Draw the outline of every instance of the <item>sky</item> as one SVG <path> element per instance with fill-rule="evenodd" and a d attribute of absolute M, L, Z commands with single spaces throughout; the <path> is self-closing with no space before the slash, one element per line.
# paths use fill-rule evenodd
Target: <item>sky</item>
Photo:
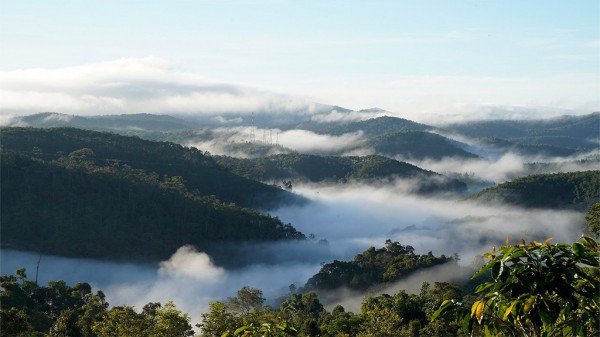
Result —
<path fill-rule="evenodd" d="M 564 1 L 287 1 L 277 0 L 221 1 L 14 1 L 0 0 L 0 114 L 29 113 L 52 110 L 77 114 L 143 112 L 154 106 L 155 113 L 245 110 L 239 107 L 249 103 L 248 110 L 287 100 L 338 105 L 355 110 L 376 107 L 417 119 L 433 114 L 451 115 L 482 114 L 497 116 L 517 111 L 517 117 L 588 113 L 600 109 L 600 4 L 596 0 Z M 171 93 L 159 99 L 177 104 L 138 103 L 136 95 L 125 96 L 97 91 L 99 87 L 125 83 L 130 90 L 148 83 L 148 73 L 154 73 L 153 82 Z M 215 96 L 215 84 L 244 89 L 244 95 L 238 96 Z M 97 74 L 105 74 L 108 66 L 113 74 L 109 81 Z M 211 96 L 205 96 L 206 82 L 211 84 Z M 191 83 L 195 86 L 192 92 L 185 90 Z"/>

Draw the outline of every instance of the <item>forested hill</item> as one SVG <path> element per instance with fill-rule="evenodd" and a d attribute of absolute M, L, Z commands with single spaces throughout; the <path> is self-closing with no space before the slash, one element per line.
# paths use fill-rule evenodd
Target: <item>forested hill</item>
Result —
<path fill-rule="evenodd" d="M 133 168 L 127 164 L 114 162 L 98 166 L 93 160 L 94 153 L 91 149 L 83 148 L 49 162 L 3 149 L 1 160 L 1 188 L 2 210 L 1 227 L 2 247 L 64 256 L 152 261 L 159 261 L 167 258 L 183 245 L 190 244 L 212 255 L 218 263 L 231 261 L 223 261 L 218 254 L 212 254 L 222 244 L 239 242 L 258 242 L 297 239 L 303 239 L 304 235 L 294 229 L 291 225 L 254 210 L 239 208 L 232 204 L 224 203 L 213 196 L 204 196 L 190 190 L 181 176 L 163 176 L 155 173 Z"/>
<path fill-rule="evenodd" d="M 0 133 L 0 143 L 4 149 L 32 155 L 45 160 L 53 160 L 82 148 L 89 148 L 95 153 L 92 159 L 96 164 L 119 163 L 126 164 L 133 168 L 142 169 L 148 172 L 155 172 L 160 176 L 181 176 L 185 181 L 187 188 L 203 195 L 213 195 L 224 202 L 233 202 L 242 206 L 263 209 L 275 207 L 283 203 L 302 202 L 302 198 L 284 190 L 242 177 L 226 170 L 217 164 L 208 153 L 194 148 L 188 148 L 169 142 L 157 142 L 113 134 L 70 128 L 52 128 L 48 129 L 28 128 L 1 128 Z"/>
<path fill-rule="evenodd" d="M 342 134 L 362 131 L 367 136 L 377 136 L 390 133 L 413 131 L 425 131 L 433 128 L 433 127 L 402 118 L 386 116 L 374 118 L 366 120 L 347 123 L 343 124 L 337 123 L 328 123 L 306 122 L 297 126 L 296 128 L 308 130 L 319 133 L 324 134 L 340 135 Z"/>
<path fill-rule="evenodd" d="M 375 149 L 376 152 L 387 156 L 399 156 L 409 159 L 441 159 L 447 157 L 451 157 L 467 159 L 472 158 L 477 158 L 477 156 L 458 147 L 455 141 L 452 141 L 442 136 L 432 133 L 419 131 L 390 133 L 375 137 L 368 141 L 367 145 Z"/>
<path fill-rule="evenodd" d="M 303 291 L 318 290 L 330 290 L 342 287 L 358 290 L 365 290 L 372 286 L 394 281 L 407 276 L 419 269 L 430 267 L 452 261 L 456 262 L 453 258 L 442 255 L 438 257 L 429 252 L 425 255 L 414 254 L 414 248 L 409 245 L 405 246 L 387 239 L 386 246 L 378 249 L 371 247 L 362 253 L 355 256 L 353 261 L 336 261 L 324 265 L 319 272 L 309 279 L 304 287 Z"/>
<path fill-rule="evenodd" d="M 218 163 L 230 169 L 236 173 L 256 180 L 281 183 L 285 180 L 289 187 L 298 182 L 331 183 L 366 182 L 389 181 L 396 178 L 409 179 L 415 183 L 414 192 L 420 193 L 443 192 L 463 192 L 466 188 L 466 184 L 455 179 L 450 179 L 434 172 L 425 170 L 413 165 L 377 155 L 359 157 L 353 156 L 323 156 L 294 153 L 249 159 L 244 159 L 228 157 L 215 157 Z"/>
<path fill-rule="evenodd" d="M 468 198 L 480 202 L 501 202 L 522 207 L 537 208 L 575 208 L 584 210 L 591 204 L 599 202 L 600 196 L 600 170 L 590 171 L 547 174 L 538 174 L 516 179 L 482 191 Z"/>

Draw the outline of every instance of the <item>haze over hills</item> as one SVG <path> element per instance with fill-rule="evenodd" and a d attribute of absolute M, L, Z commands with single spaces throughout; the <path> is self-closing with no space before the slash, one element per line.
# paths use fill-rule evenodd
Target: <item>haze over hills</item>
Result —
<path fill-rule="evenodd" d="M 296 136 L 299 142 L 316 136 L 315 148 L 303 153 L 268 139 L 249 141 L 249 128 L 180 128 L 181 122 L 164 116 L 139 115 L 125 122 L 126 128 L 112 128 L 107 121 L 105 132 L 63 127 L 5 127 L 0 130 L 2 149 L 2 248 L 12 256 L 22 256 L 10 249 L 78 258 L 89 258 L 144 263 L 145 272 L 118 284 L 109 282 L 109 292 L 140 307 L 157 291 L 195 308 L 199 297 L 221 300 L 246 284 L 271 285 L 269 294 L 286 314 L 293 308 L 322 308 L 312 318 L 315 322 L 337 303 L 358 313 L 343 317 L 370 317 L 368 306 L 391 299 L 387 293 L 401 289 L 394 297 L 415 307 L 406 311 L 419 316 L 423 332 L 454 330 L 429 323 L 433 309 L 447 293 L 459 299 L 461 289 L 474 288 L 481 279 L 461 287 L 447 282 L 465 282 L 470 269 L 457 263 L 461 259 L 470 260 L 491 244 L 495 246 L 507 236 L 541 240 L 550 235 L 560 240 L 580 231 L 582 213 L 590 204 L 599 201 L 600 171 L 522 177 L 479 193 L 466 201 L 458 202 L 467 186 L 461 179 L 476 181 L 479 177 L 469 171 L 469 165 L 500 163 L 484 153 L 492 150 L 510 159 L 519 148 L 535 147 L 504 138 L 471 139 L 446 137 L 447 131 L 392 117 L 381 117 L 360 122 L 338 123 L 332 134 L 321 134 L 305 130 L 277 130 L 275 139 L 286 140 L 286 132 Z M 565 155 L 575 172 L 598 161 L 588 156 L 584 165 L 572 156 L 588 151 L 563 147 L 568 141 L 575 145 L 579 138 L 554 136 L 555 145 L 538 145 L 550 160 Z M 394 158 L 406 158 L 424 163 L 435 163 L 465 172 L 447 177 Z M 562 161 L 533 164 L 515 174 L 527 175 L 528 170 L 557 170 Z M 230 151 L 236 150 L 240 157 L 210 155 L 206 150 L 219 143 Z M 341 145 L 328 149 L 344 156 L 309 154 L 336 142 Z M 171 120 L 173 129 L 159 130 L 151 121 Z M 301 327 L 308 316 L 292 315 L 287 318 Z M 271 215 L 235 205 L 270 209 Z M 367 150 L 378 153 L 360 156 L 347 154 Z M 185 289 L 185 295 L 171 293 L 174 289 Z M 153 130 L 140 130 L 142 124 Z M 435 281 L 432 287 L 422 281 Z"/>
<path fill-rule="evenodd" d="M 427 1 L 308 1 L 238 0 L 216 1 L 3 1 L 0 17 L 0 57 L 0 337 L 337 337 L 600 336 L 600 107 L 598 1 L 435 1 L 435 10 Z"/>
<path fill-rule="evenodd" d="M 256 180 L 263 181 L 287 182 L 291 190 L 292 184 L 301 183 L 328 183 L 333 184 L 359 182 L 370 184 L 388 184 L 397 179 L 403 179 L 412 186 L 406 189 L 416 193 L 428 194 L 449 192 L 450 193 L 460 193 L 466 191 L 466 185 L 458 180 L 445 177 L 434 172 L 424 170 L 413 165 L 376 155 L 359 157 L 355 156 L 345 156 L 341 157 L 312 155 L 296 153 L 290 154 L 279 154 L 266 157 L 250 159 L 241 159 L 223 156 L 217 157 L 217 161 L 236 173 Z"/>
<path fill-rule="evenodd" d="M 514 152 L 522 155 L 541 156 L 568 156 L 596 149 L 598 144 L 597 133 L 600 126 L 600 113 L 578 116 L 571 116 L 542 120 L 496 120 L 458 123 L 440 127 L 431 126 L 396 117 L 385 116 L 369 118 L 370 114 L 379 114 L 386 115 L 386 111 L 377 108 L 358 111 L 354 111 L 334 106 L 336 114 L 344 117 L 328 120 L 315 120 L 314 115 L 301 117 L 295 123 L 279 122 L 277 116 L 273 115 L 267 124 L 254 115 L 242 114 L 236 118 L 235 128 L 229 128 L 227 123 L 216 126 L 206 123 L 198 117 L 191 121 L 189 116 L 176 117 L 145 114 L 83 117 L 51 113 L 45 113 L 16 118 L 10 121 L 9 125 L 27 125 L 39 127 L 70 126 L 98 130 L 108 130 L 154 140 L 166 140 L 184 144 L 213 141 L 222 143 L 221 147 L 233 147 L 225 143 L 244 143 L 249 141 L 256 144 L 263 143 L 269 147 L 276 143 L 274 138 L 285 135 L 295 130 L 303 130 L 329 136 L 355 135 L 355 146 L 348 145 L 345 150 L 355 148 L 375 149 L 375 154 L 402 155 L 401 151 L 378 151 L 385 148 L 385 141 L 392 141 L 401 144 L 408 140 L 395 138 L 388 135 L 394 133 L 401 138 L 408 138 L 409 131 L 434 132 L 451 139 L 444 145 L 437 136 L 421 134 L 417 142 L 425 147 L 438 148 L 438 153 L 414 151 L 405 154 L 416 158 L 448 156 L 470 156 L 461 150 L 469 151 L 469 147 L 457 143 L 452 138 L 456 135 L 459 140 L 466 138 L 472 139 L 472 144 L 490 151 L 498 153 Z M 328 154 L 342 154 L 345 149 L 341 148 Z M 281 144 L 293 150 L 295 144 Z M 251 136 L 251 128 L 255 129 L 254 142 Z M 269 154 L 264 148 L 260 153 Z M 365 119 L 356 121 L 351 118 Z M 270 154 L 277 153 L 274 149 Z M 410 137 L 417 137 L 416 133 Z"/>

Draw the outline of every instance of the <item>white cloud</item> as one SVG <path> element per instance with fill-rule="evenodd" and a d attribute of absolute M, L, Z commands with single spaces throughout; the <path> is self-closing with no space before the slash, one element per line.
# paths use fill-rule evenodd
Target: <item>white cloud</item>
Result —
<path fill-rule="evenodd" d="M 125 58 L 112 61 L 65 68 L 49 69 L 29 69 L 0 72 L 0 113 L 34 113 L 42 111 L 54 111 L 63 113 L 88 114 L 150 113 L 193 114 L 212 114 L 233 112 L 240 113 L 255 111 L 278 113 L 300 112 L 311 114 L 317 111 L 316 105 L 301 98 L 272 93 L 245 85 L 219 82 L 195 74 L 178 71 L 164 60 L 154 57 L 144 58 Z"/>
<path fill-rule="evenodd" d="M 196 280 L 207 281 L 217 281 L 223 277 L 225 272 L 224 269 L 215 266 L 208 255 L 202 252 L 198 252 L 193 246 L 182 246 L 173 254 L 169 260 L 161 262 L 159 272 L 160 274 L 178 277 L 190 277 Z"/>
<path fill-rule="evenodd" d="M 315 99 L 351 107 L 379 106 L 394 113 L 396 116 L 410 119 L 424 123 L 437 124 L 456 121 L 490 118 L 519 119 L 547 118 L 567 114 L 583 114 L 600 110 L 600 99 L 597 94 L 600 90 L 600 80 L 595 73 L 574 73 L 540 77 L 530 76 L 515 77 L 487 76 L 408 76 L 390 77 L 385 80 L 373 78 L 357 78 L 350 76 L 336 80 L 345 84 L 341 86 L 327 86 L 327 83 L 321 83 L 319 92 Z M 310 93 L 313 87 L 298 88 L 297 92 Z"/>
<path fill-rule="evenodd" d="M 274 144 L 278 142 L 282 147 L 304 153 L 315 153 L 322 154 L 337 153 L 344 150 L 353 148 L 363 143 L 365 139 L 362 131 L 351 133 L 343 134 L 339 136 L 323 135 L 305 130 L 289 130 L 283 131 L 279 129 L 265 129 L 255 128 L 255 142 L 259 143 L 269 143 Z M 184 142 L 184 145 L 191 146 L 216 154 L 228 155 L 238 157 L 245 157 L 246 155 L 242 153 L 234 153 L 229 150 L 227 145 L 231 143 L 238 143 L 250 141 L 251 127 L 222 127 L 197 133 L 197 139 L 191 138 Z"/>
<path fill-rule="evenodd" d="M 279 133 L 279 141 L 282 146 L 302 152 L 321 153 L 336 152 L 351 148 L 359 144 L 364 140 L 362 131 L 354 133 L 349 133 L 338 136 L 323 135 L 304 130 L 290 130 Z"/>

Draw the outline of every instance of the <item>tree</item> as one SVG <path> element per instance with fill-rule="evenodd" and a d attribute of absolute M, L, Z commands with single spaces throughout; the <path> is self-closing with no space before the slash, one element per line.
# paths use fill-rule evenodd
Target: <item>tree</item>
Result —
<path fill-rule="evenodd" d="M 232 333 L 228 332 L 224 333 L 221 337 L 244 337 L 248 336 L 267 337 L 280 337 L 297 336 L 297 329 L 284 320 L 280 322 L 270 322 L 264 323 L 257 325 L 252 324 L 238 328 Z"/>
<path fill-rule="evenodd" d="M 523 242 L 519 244 L 503 246 L 483 256 L 489 260 L 473 277 L 477 277 L 487 271 L 491 271 L 492 281 L 481 283 L 475 291 L 481 295 L 468 310 L 452 300 L 445 300 L 432 318 L 433 319 L 450 310 L 458 310 L 463 312 L 463 329 L 473 335 L 518 336 L 546 337 L 561 336 L 593 336 L 599 334 L 600 311 L 598 306 L 600 302 L 598 269 L 599 265 L 599 243 L 591 237 L 583 236 L 580 240 L 572 244 L 550 244 L 551 238 L 542 243 L 534 241 L 527 245 Z"/>
<path fill-rule="evenodd" d="M 263 294 L 261 290 L 247 286 L 245 286 L 236 292 L 236 297 L 228 299 L 228 304 L 230 308 L 243 314 L 244 315 L 248 313 L 253 308 L 261 306 L 265 300 L 262 296 Z"/>
<path fill-rule="evenodd" d="M 146 319 L 144 315 L 136 313 L 133 307 L 129 306 L 118 306 L 113 308 L 105 314 L 102 320 L 93 325 L 93 331 L 100 337 L 149 337 L 150 322 Z"/>
<path fill-rule="evenodd" d="M 201 314 L 202 319 L 201 323 L 196 325 L 202 331 L 200 336 L 205 337 L 220 337 L 223 333 L 236 330 L 236 328 L 243 324 L 241 318 L 235 313 L 229 312 L 228 307 L 226 303 L 216 301 L 209 303 L 209 312 Z"/>
<path fill-rule="evenodd" d="M 587 214 L 585 218 L 587 222 L 588 227 L 591 233 L 593 233 L 596 237 L 597 239 L 600 235 L 600 203 L 594 203 L 589 209 Z"/>
<path fill-rule="evenodd" d="M 186 337 L 193 336 L 194 333 L 190 324 L 190 318 L 188 314 L 182 314 L 182 312 L 176 309 L 175 305 L 171 300 L 163 306 L 154 307 L 155 309 L 155 322 L 150 331 L 149 335 L 155 337 Z"/>
<path fill-rule="evenodd" d="M 18 336 L 22 333 L 25 333 L 30 330 L 30 325 L 27 314 L 22 310 L 14 308 L 5 309 L 3 308 L 0 312 L 0 334 L 8 336 Z"/>
<path fill-rule="evenodd" d="M 77 315 L 74 310 L 68 309 L 62 312 L 55 323 L 50 329 L 48 333 L 48 337 L 79 337 L 83 336 L 77 323 Z"/>
<path fill-rule="evenodd" d="M 24 282 L 27 277 L 26 272 L 26 268 L 21 268 L 16 271 L 17 278 L 23 282 Z"/>

